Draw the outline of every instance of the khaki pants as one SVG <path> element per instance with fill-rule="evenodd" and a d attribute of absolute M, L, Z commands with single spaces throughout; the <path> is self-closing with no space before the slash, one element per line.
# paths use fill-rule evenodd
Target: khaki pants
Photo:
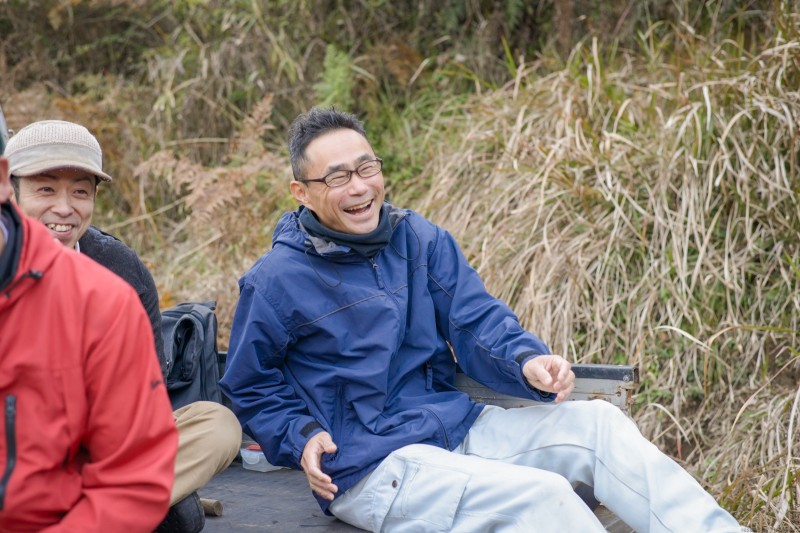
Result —
<path fill-rule="evenodd" d="M 241 443 L 241 426 L 233 413 L 221 404 L 205 401 L 198 401 L 185 406 L 173 412 L 179 436 L 179 440 L 175 466 L 175 478 L 170 501 L 171 506 L 205 485 L 213 476 L 228 467 L 239 451 Z"/>

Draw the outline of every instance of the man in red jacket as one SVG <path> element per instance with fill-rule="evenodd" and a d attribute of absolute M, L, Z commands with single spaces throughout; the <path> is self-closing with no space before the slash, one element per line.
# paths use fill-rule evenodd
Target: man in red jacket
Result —
<path fill-rule="evenodd" d="M 0 531 L 152 532 L 167 513 L 174 474 L 177 435 L 168 398 L 155 354 L 151 325 L 134 289 L 107 269 L 55 241 L 43 225 L 18 213 L 9 200 L 12 193 L 7 160 L 0 155 L 0 400 L 4 409 L 0 426 Z M 6 143 L 0 138 L 0 154 Z"/>
<path fill-rule="evenodd" d="M 114 237 L 91 225 L 99 182 L 110 183 L 113 178 L 102 169 L 102 151 L 96 138 L 82 125 L 59 120 L 41 120 L 28 125 L 20 130 L 9 140 L 5 153 L 8 160 L 11 183 L 20 212 L 37 220 L 47 227 L 52 237 L 66 247 L 77 251 L 118 275 L 134 289 L 149 317 L 157 358 L 160 363 L 163 379 L 167 380 L 170 368 L 165 356 L 158 292 L 151 273 L 134 251 Z M 156 533 L 194 533 L 203 530 L 205 518 L 197 490 L 202 487 L 216 474 L 228 467 L 239 451 L 241 440 L 241 427 L 232 412 L 220 403 L 205 401 L 196 401 L 175 410 L 173 414 L 179 437 L 170 510 Z M 153 351 L 141 352 L 140 357 L 150 357 Z"/>

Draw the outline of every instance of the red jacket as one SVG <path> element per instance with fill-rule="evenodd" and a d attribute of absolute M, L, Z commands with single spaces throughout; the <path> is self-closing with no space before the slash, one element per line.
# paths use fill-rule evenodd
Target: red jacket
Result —
<path fill-rule="evenodd" d="M 172 412 L 155 353 L 152 330 L 135 290 L 111 272 L 53 239 L 41 223 L 20 215 L 12 208 L 14 247 L 16 270 L 12 281 L 0 288 L 0 401 L 4 410 L 0 420 L 0 531 L 151 532 L 166 515 L 173 480 L 177 438 Z"/>

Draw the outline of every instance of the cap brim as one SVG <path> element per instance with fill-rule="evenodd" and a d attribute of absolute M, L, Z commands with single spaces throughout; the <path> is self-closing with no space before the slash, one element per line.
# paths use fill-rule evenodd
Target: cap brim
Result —
<path fill-rule="evenodd" d="M 105 182 L 112 182 L 113 180 L 111 176 L 93 167 L 77 162 L 66 161 L 63 157 L 56 160 L 38 160 L 36 163 L 10 168 L 9 173 L 13 176 L 23 177 L 36 175 L 58 169 L 72 168 L 81 170 L 95 176 Z"/>

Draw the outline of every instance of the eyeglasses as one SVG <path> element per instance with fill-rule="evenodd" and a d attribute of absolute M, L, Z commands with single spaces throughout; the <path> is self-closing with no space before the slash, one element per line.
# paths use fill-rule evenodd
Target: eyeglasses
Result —
<path fill-rule="evenodd" d="M 353 173 L 357 174 L 360 178 L 365 179 L 372 177 L 381 172 L 383 160 L 379 158 L 366 161 L 360 164 L 354 170 L 336 170 L 320 178 L 312 179 L 297 179 L 297 181 L 305 183 L 312 182 L 320 182 L 325 183 L 328 187 L 333 188 L 343 186 L 350 182 Z"/>

